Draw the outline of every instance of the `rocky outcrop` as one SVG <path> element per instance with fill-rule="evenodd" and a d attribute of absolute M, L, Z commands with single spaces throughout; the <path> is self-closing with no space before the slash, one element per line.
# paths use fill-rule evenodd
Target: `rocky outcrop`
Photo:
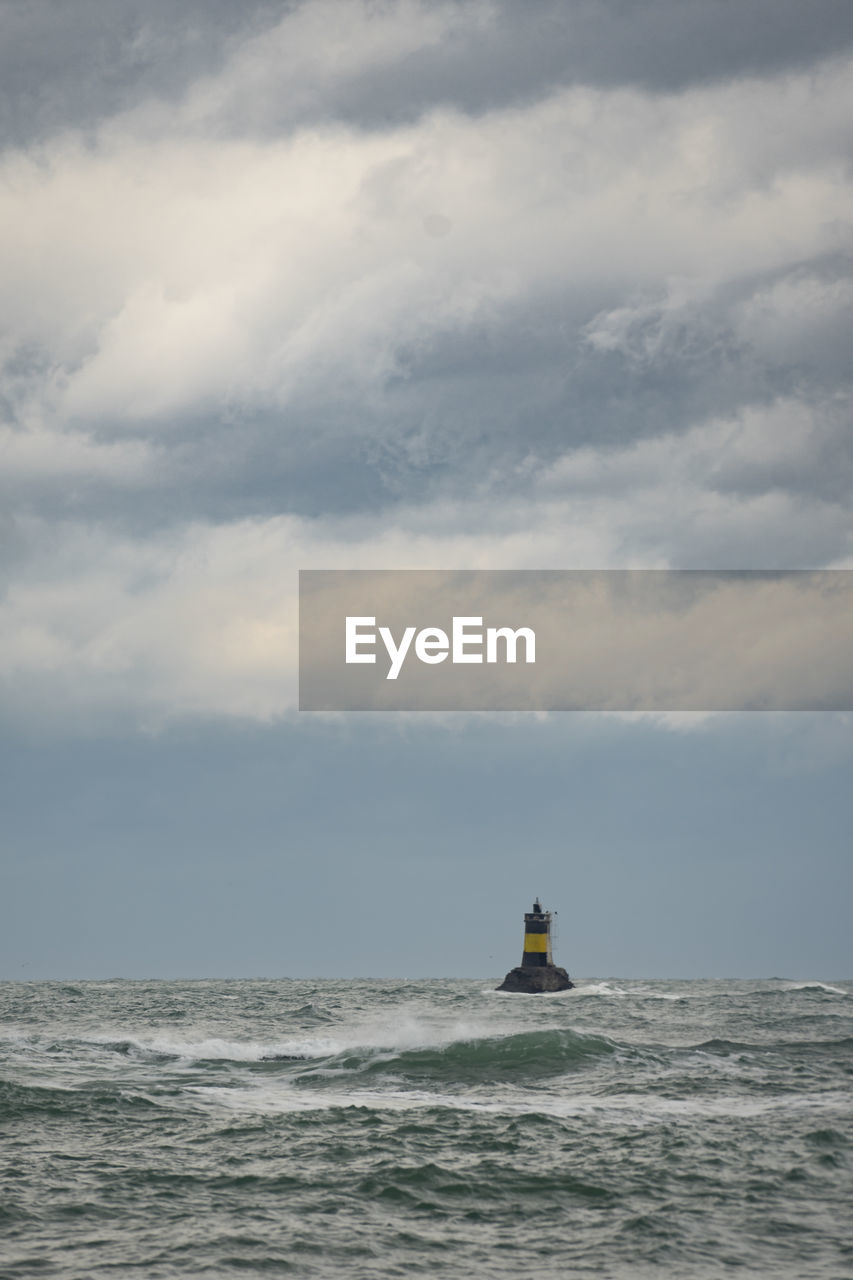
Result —
<path fill-rule="evenodd" d="M 510 992 L 531 994 L 567 990 L 574 987 L 565 968 L 550 964 L 536 967 L 516 967 L 507 974 L 503 982 L 497 990 Z"/>

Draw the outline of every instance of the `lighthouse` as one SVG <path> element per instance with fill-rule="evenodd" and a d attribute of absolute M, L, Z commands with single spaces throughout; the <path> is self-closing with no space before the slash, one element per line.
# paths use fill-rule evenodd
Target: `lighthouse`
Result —
<path fill-rule="evenodd" d="M 552 912 L 543 910 L 540 901 L 535 899 L 532 911 L 524 913 L 524 938 L 521 965 L 513 969 L 508 973 L 498 990 L 521 993 L 538 993 L 568 990 L 574 986 L 564 968 L 555 965 L 553 961 L 551 938 Z"/>

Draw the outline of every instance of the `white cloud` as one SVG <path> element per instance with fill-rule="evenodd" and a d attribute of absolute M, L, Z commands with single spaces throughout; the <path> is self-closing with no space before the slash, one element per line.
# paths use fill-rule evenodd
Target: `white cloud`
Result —
<path fill-rule="evenodd" d="M 238 44 L 223 70 L 199 81 L 189 89 L 184 106 L 185 122 L 203 128 L 237 119 L 243 128 L 259 129 L 307 110 L 322 111 L 324 101 L 345 83 L 404 62 L 409 55 L 482 29 L 494 12 L 494 6 L 478 0 L 465 6 L 449 3 L 419 3 L 415 0 L 399 0 L 395 3 L 368 3 L 364 0 L 314 0 L 291 9 L 277 24 Z"/>
<path fill-rule="evenodd" d="M 168 453 L 186 421 L 237 438 L 247 421 L 269 415 L 269 433 L 286 457 L 297 416 L 309 450 L 325 429 L 321 408 L 332 400 L 340 411 L 334 427 L 370 449 L 374 436 L 401 430 L 388 388 L 439 335 L 464 335 L 479 323 L 564 303 L 581 327 L 581 354 L 622 361 L 632 377 L 643 377 L 678 355 L 685 326 L 695 347 L 724 335 L 757 359 L 788 367 L 804 350 L 841 370 L 851 287 L 802 268 L 809 258 L 850 249 L 853 185 L 846 159 L 853 95 L 850 60 L 835 59 L 801 73 L 712 84 L 672 94 L 575 86 L 478 116 L 438 108 L 388 129 L 292 123 L 342 83 L 385 67 L 405 76 L 406 58 L 490 21 L 491 6 L 336 3 L 301 4 L 267 34 L 235 45 L 221 71 L 195 83 L 173 107 L 149 100 L 84 137 L 68 130 L 33 150 L 0 155 L 0 356 L 6 370 L 0 390 L 16 423 L 0 437 L 8 493 L 91 481 L 121 505 L 127 490 L 151 491 L 143 525 L 157 526 L 161 487 L 194 474 L 184 455 Z M 116 533 L 80 518 L 54 527 L 47 507 L 27 525 L 32 551 L 20 555 L 1 606 L 3 670 L 19 705 L 40 701 L 52 715 L 120 707 L 142 720 L 198 711 L 266 718 L 293 706 L 296 567 L 565 567 L 817 564 L 850 552 L 848 516 L 831 494 L 803 502 L 790 478 L 820 467 L 850 418 L 843 388 L 805 400 L 796 387 L 772 388 L 729 412 L 710 407 L 639 442 L 537 452 L 512 474 L 498 452 L 490 472 L 489 423 L 475 385 L 458 421 L 483 450 L 482 477 L 459 497 L 436 487 L 422 500 L 355 517 L 245 519 L 220 527 L 189 513 L 166 533 Z M 444 447 L 441 408 L 429 403 L 407 441 L 406 463 L 427 469 Z M 567 381 L 578 341 L 573 328 L 565 336 Z M 738 286 L 726 307 L 713 301 L 728 285 Z M 595 408 L 608 412 L 606 385 Z"/>
<path fill-rule="evenodd" d="M 287 405 L 296 392 L 334 377 L 361 390 L 383 387 L 401 344 L 466 323 L 498 306 L 561 288 L 574 295 L 607 278 L 629 292 L 675 276 L 710 287 L 746 271 L 777 268 L 845 241 L 844 221 L 853 215 L 853 185 L 825 140 L 831 119 L 852 115 L 850 67 L 831 64 L 816 74 L 706 88 L 663 99 L 627 90 L 569 89 L 540 102 L 474 119 L 441 111 L 386 133 L 365 133 L 336 126 L 263 141 L 199 135 L 192 130 L 192 107 L 180 109 L 166 134 L 146 136 L 133 115 L 107 125 L 93 144 L 65 135 L 34 156 L 8 154 L 2 162 L 3 325 L 46 355 L 20 412 L 60 423 L 167 417 L 227 403 Z M 743 117 L 775 119 L 771 161 L 761 132 Z M 766 294 L 759 306 L 790 312 L 789 299 Z M 396 7 L 367 26 L 373 34 L 400 15 Z M 445 218 L 449 234 L 429 235 L 429 218 Z M 244 50 L 225 74 L 240 78 Z"/>

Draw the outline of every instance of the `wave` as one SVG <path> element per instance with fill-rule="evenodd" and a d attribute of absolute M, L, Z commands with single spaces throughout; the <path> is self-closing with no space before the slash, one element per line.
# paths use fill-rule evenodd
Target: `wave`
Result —
<path fill-rule="evenodd" d="M 785 991 L 819 992 L 844 996 L 848 996 L 850 993 L 834 985 L 817 981 L 809 981 L 795 982 L 785 981 L 781 987 Z"/>
<path fill-rule="evenodd" d="M 118 1107 L 125 1113 L 133 1110 L 158 1108 L 175 1104 L 180 1105 L 180 1090 L 174 1089 L 162 1092 L 160 1096 L 153 1096 L 142 1091 L 121 1088 L 109 1082 L 63 1083 L 54 1081 L 49 1083 L 24 1083 L 8 1080 L 0 1080 L 0 1119 L 8 1122 L 45 1116 L 64 1119 L 74 1116 L 91 1116 L 108 1112 L 114 1113 Z"/>
<path fill-rule="evenodd" d="M 537 1029 L 496 1032 L 479 1024 L 442 1027 L 409 1025 L 342 1029 L 338 1035 L 312 1035 L 277 1041 L 244 1041 L 213 1038 L 187 1039 L 167 1034 L 118 1038 L 94 1036 L 31 1045 L 29 1050 L 51 1058 L 91 1059 L 116 1058 L 131 1062 L 168 1066 L 231 1064 L 268 1071 L 297 1069 L 303 1073 L 347 1074 L 390 1073 L 415 1080 L 451 1079 L 472 1082 L 493 1079 L 533 1079 L 570 1071 L 590 1060 L 627 1051 L 625 1047 L 603 1036 L 564 1029 Z"/>
<path fill-rule="evenodd" d="M 594 996 L 625 997 L 636 993 L 614 984 L 609 981 L 597 981 L 577 985 L 575 989 L 575 996 L 589 997 Z"/>
<path fill-rule="evenodd" d="M 206 1036 L 188 1037 L 165 1031 L 119 1037 L 112 1033 L 67 1038 L 17 1037 L 8 1040 L 15 1061 L 43 1068 L 65 1061 L 72 1070 L 85 1069 L 86 1063 L 100 1074 L 110 1060 L 164 1069 L 245 1067 L 254 1072 L 293 1073 L 302 1077 L 373 1075 L 393 1075 L 413 1083 L 455 1081 L 461 1085 L 494 1081 L 539 1080 L 572 1072 L 599 1059 L 612 1058 L 661 1068 L 688 1055 L 702 1054 L 721 1059 L 749 1056 L 848 1055 L 853 1047 L 853 1036 L 829 1037 L 740 1038 L 719 1036 L 693 1043 L 629 1042 L 586 1030 L 535 1027 L 519 1030 L 516 1022 L 502 1027 L 476 1019 L 451 1023 L 410 1018 L 381 1020 L 278 1039 L 248 1040 Z"/>
<path fill-rule="evenodd" d="M 763 1097 L 733 1093 L 674 1097 L 644 1091 L 613 1093 L 536 1088 L 506 1082 L 500 1089 L 473 1088 L 457 1091 L 438 1082 L 416 1089 L 399 1080 L 395 1088 L 392 1082 L 329 1082 L 323 1089 L 304 1089 L 296 1081 L 282 1079 L 229 1085 L 191 1085 L 184 1093 L 202 1110 L 260 1116 L 272 1114 L 344 1112 L 384 1112 L 448 1113 L 494 1117 L 522 1124 L 543 1120 L 561 1122 L 583 1119 L 624 1132 L 675 1124 L 689 1126 L 698 1120 L 750 1120 L 773 1116 L 796 1117 L 814 1124 L 815 1145 L 826 1145 L 846 1143 L 843 1132 L 832 1127 L 837 1118 L 850 1112 L 847 1091 L 803 1092 Z"/>
<path fill-rule="evenodd" d="M 58 1084 L 44 1085 L 23 1085 L 14 1081 L 0 1080 L 0 1117 L 6 1119 L 20 1116 L 28 1112 L 65 1114 L 68 1107 L 68 1096 L 73 1090 Z"/>
<path fill-rule="evenodd" d="M 328 1041 L 304 1041 L 283 1046 L 260 1055 L 258 1063 L 295 1069 L 301 1078 L 357 1075 L 394 1077 L 415 1083 L 440 1081 L 473 1084 L 490 1081 L 533 1080 L 568 1072 L 594 1059 L 616 1054 L 621 1048 L 617 1043 L 604 1037 L 565 1030 L 533 1030 L 499 1035 L 469 1035 L 414 1044 L 389 1044 L 384 1036 L 378 1043 L 336 1045 Z"/>
<path fill-rule="evenodd" d="M 683 1052 L 699 1052 L 723 1056 L 729 1056 L 733 1054 L 749 1054 L 760 1055 L 770 1053 L 788 1055 L 797 1054 L 804 1051 L 822 1053 L 847 1053 L 853 1050 L 853 1036 L 818 1039 L 789 1039 L 758 1042 L 745 1042 L 719 1038 L 714 1038 L 686 1048 Z"/>
<path fill-rule="evenodd" d="M 350 1054 L 342 1060 L 351 1069 L 360 1067 L 369 1072 L 389 1072 L 410 1080 L 449 1080 L 462 1083 L 476 1083 L 491 1080 L 530 1080 L 565 1073 L 593 1059 L 613 1055 L 620 1046 L 603 1037 L 564 1030 L 543 1030 L 457 1041 L 445 1045 L 410 1049 L 390 1055 L 371 1055 L 362 1059 Z"/>
<path fill-rule="evenodd" d="M 845 997 L 853 996 L 853 992 L 833 984 L 816 980 L 791 980 L 774 978 L 765 980 L 756 986 L 741 986 L 742 980 L 732 980 L 731 985 L 717 990 L 697 989 L 690 989 L 693 984 L 686 980 L 682 983 L 667 983 L 664 979 L 659 986 L 650 980 L 633 980 L 606 979 L 589 981 L 579 980 L 570 996 L 574 1000 L 583 997 L 600 997 L 624 999 L 678 1001 L 696 1000 L 701 1001 L 725 1001 L 755 998 L 764 999 L 794 992 L 814 993 Z"/>
<path fill-rule="evenodd" d="M 575 995 L 588 997 L 599 996 L 622 999 L 657 1000 L 680 1002 L 690 999 L 708 999 L 708 993 L 689 992 L 684 990 L 670 991 L 655 988 L 646 983 L 633 982 L 629 987 L 620 986 L 616 980 L 604 980 L 577 985 Z"/>

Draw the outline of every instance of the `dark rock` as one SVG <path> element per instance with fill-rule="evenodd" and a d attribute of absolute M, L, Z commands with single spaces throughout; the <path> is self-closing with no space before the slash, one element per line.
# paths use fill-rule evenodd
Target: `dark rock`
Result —
<path fill-rule="evenodd" d="M 503 982 L 497 990 L 510 992 L 531 994 L 567 990 L 574 987 L 565 969 L 554 964 L 535 967 L 516 967 L 507 974 Z"/>

